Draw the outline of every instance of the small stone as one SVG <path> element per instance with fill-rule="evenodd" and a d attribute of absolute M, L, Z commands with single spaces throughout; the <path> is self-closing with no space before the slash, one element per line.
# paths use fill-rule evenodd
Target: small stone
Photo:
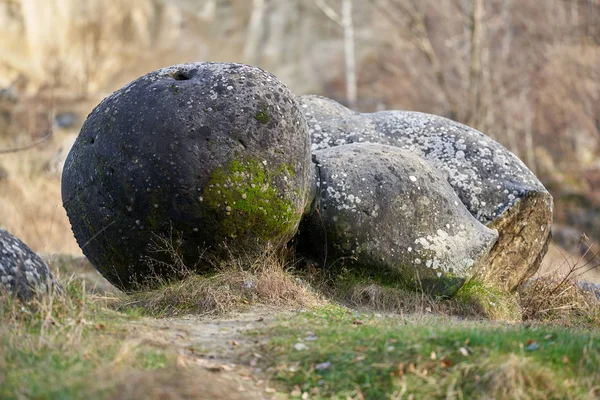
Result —
<path fill-rule="evenodd" d="M 528 351 L 534 351 L 539 349 L 540 347 L 540 346 L 537 342 L 533 341 L 530 344 L 525 347 L 525 350 Z"/>
<path fill-rule="evenodd" d="M 315 370 L 320 371 L 324 371 L 330 368 L 332 364 L 328 361 L 329 362 L 318 363 L 320 364 L 315 365 Z"/>

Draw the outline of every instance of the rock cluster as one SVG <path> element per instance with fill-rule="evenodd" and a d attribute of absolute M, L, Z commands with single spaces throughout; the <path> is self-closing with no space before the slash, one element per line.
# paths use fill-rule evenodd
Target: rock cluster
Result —
<path fill-rule="evenodd" d="M 42 295 L 47 293 L 52 290 L 60 288 L 45 262 L 24 243 L 4 229 L 0 229 L 0 289 L 23 300 L 28 300 L 39 294 Z"/>
<path fill-rule="evenodd" d="M 313 151 L 354 143 L 376 143 L 404 149 L 420 157 L 445 178 L 468 210 L 480 223 L 498 231 L 498 241 L 477 272 L 481 279 L 498 283 L 504 288 L 512 290 L 536 272 L 547 248 L 552 220 L 552 197 L 535 176 L 518 158 L 497 142 L 477 131 L 464 125 L 439 116 L 409 111 L 386 111 L 369 114 L 356 113 L 329 99 L 317 96 L 301 96 L 300 100 L 309 125 L 312 141 Z"/>
<path fill-rule="evenodd" d="M 437 116 L 398 110 L 360 115 L 325 97 L 295 96 L 272 75 L 256 67 L 226 63 L 195 63 L 178 65 L 152 72 L 134 81 L 103 100 L 88 117 L 66 161 L 62 179 L 63 202 L 80 246 L 93 265 L 113 284 L 128 291 L 152 278 L 174 276 L 172 253 L 156 246 L 167 238 L 186 264 L 200 271 L 211 269 L 215 261 L 232 254 L 253 258 L 269 248 L 281 246 L 297 235 L 298 250 L 326 267 L 339 263 L 444 295 L 451 295 L 468 279 L 477 278 L 512 290 L 536 271 L 549 239 L 553 200 L 535 176 L 518 159 L 499 144 L 471 128 Z"/>

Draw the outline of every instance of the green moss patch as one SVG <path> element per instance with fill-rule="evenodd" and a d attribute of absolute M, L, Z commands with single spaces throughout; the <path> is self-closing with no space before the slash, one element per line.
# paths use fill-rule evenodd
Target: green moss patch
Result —
<path fill-rule="evenodd" d="M 270 117 L 267 112 L 266 110 L 260 110 L 256 113 L 255 118 L 258 122 L 262 124 L 266 124 L 270 121 Z"/>
<path fill-rule="evenodd" d="M 284 165 L 272 169 L 266 163 L 253 158 L 248 158 L 241 160 L 233 160 L 224 168 L 215 170 L 203 192 L 202 200 L 218 215 L 219 223 L 216 229 L 220 230 L 223 236 L 233 239 L 247 237 L 256 238 L 262 241 L 279 241 L 283 235 L 287 239 L 299 221 L 301 214 L 297 212 L 295 203 L 288 194 L 284 183 L 287 178 L 291 178 L 288 167 Z"/>
<path fill-rule="evenodd" d="M 455 300 L 469 306 L 476 307 L 482 314 L 491 319 L 514 320 L 521 320 L 521 310 L 518 295 L 506 292 L 496 287 L 484 284 L 477 280 L 471 279 L 462 286 L 455 296 Z"/>

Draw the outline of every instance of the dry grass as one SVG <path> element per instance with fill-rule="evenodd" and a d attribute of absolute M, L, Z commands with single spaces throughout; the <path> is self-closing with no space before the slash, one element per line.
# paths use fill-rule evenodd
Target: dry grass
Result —
<path fill-rule="evenodd" d="M 588 246 L 582 241 L 581 246 L 586 246 L 580 257 L 575 259 L 565 256 L 563 262 L 554 269 L 536 278 L 520 289 L 521 303 L 523 310 L 523 320 L 535 320 L 572 325 L 582 324 L 594 326 L 600 325 L 600 302 L 591 291 L 584 290 L 578 282 L 582 276 L 586 275 L 589 271 L 597 268 L 600 260 L 599 253 L 593 251 L 593 246 Z"/>
<path fill-rule="evenodd" d="M 111 305 L 116 301 L 114 297 L 93 296 L 87 293 L 84 281 L 65 280 L 61 283 L 66 289 L 64 294 L 47 296 L 28 303 L 23 303 L 9 296 L 0 297 L 0 398 L 81 398 L 166 399 L 211 398 L 234 399 L 257 398 L 248 384 L 240 381 L 239 376 L 217 376 L 203 369 L 187 354 L 175 352 L 171 342 L 157 333 L 151 325 L 131 324 L 137 317 L 113 311 Z"/>
<path fill-rule="evenodd" d="M 471 371 L 470 376 L 479 386 L 477 391 L 481 399 L 500 399 L 505 400 L 520 399 L 524 400 L 533 399 L 547 398 L 549 393 L 558 393 L 555 375 L 552 371 L 536 363 L 530 358 L 521 355 L 509 354 L 503 358 L 486 362 Z"/>
<path fill-rule="evenodd" d="M 338 274 L 334 274 L 321 270 L 316 270 L 310 267 L 300 275 L 314 288 L 326 298 L 345 305 L 351 308 L 377 312 L 416 316 L 435 315 L 444 315 L 475 319 L 510 320 L 520 320 L 520 310 L 517 296 L 484 285 L 476 281 L 468 281 L 452 298 L 436 296 L 422 291 L 406 288 L 402 285 L 394 282 L 381 282 L 375 279 L 361 275 L 356 276 L 345 270 Z"/>
<path fill-rule="evenodd" d="M 254 261 L 243 259 L 233 259 L 217 268 L 218 272 L 211 275 L 200 275 L 189 272 L 185 278 L 173 283 L 164 283 L 157 289 L 137 292 L 122 299 L 118 309 L 140 308 L 143 313 L 155 316 L 170 316 L 183 314 L 220 315 L 242 311 L 256 305 L 286 309 L 312 306 L 320 303 L 319 296 L 308 288 L 300 279 L 293 276 L 289 270 L 290 265 L 280 254 L 268 252 Z M 186 266 L 180 265 L 179 270 L 185 270 Z M 175 255 L 172 259 L 178 259 Z"/>
<path fill-rule="evenodd" d="M 70 224 L 62 204 L 60 182 L 60 177 L 47 173 L 44 169 L 45 165 L 52 157 L 60 144 L 61 138 L 57 137 L 42 147 L 19 153 L 0 155 L 0 161 L 7 172 L 8 178 L 0 181 L 0 226 L 20 238 L 36 252 L 46 253 L 55 252 L 70 254 L 82 254 L 72 234 Z M 0 144 L 0 148 L 6 148 L 14 146 Z"/>
<path fill-rule="evenodd" d="M 131 369 L 121 369 L 110 374 L 110 379 L 116 379 L 117 383 L 115 393 L 119 393 L 118 398 L 124 400 L 143 399 L 158 400 L 201 399 L 241 400 L 262 398 L 250 389 L 247 383 L 242 382 L 239 378 L 232 375 L 217 374 L 198 368 L 184 368 L 178 367 L 169 370 L 151 371 L 142 371 Z"/>

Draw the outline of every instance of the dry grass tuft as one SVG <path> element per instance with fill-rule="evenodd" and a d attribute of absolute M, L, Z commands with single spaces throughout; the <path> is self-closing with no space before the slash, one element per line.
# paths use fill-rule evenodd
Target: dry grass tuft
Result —
<path fill-rule="evenodd" d="M 588 246 L 581 256 L 573 261 L 565 255 L 563 263 L 550 272 L 536 278 L 520 289 L 521 303 L 523 311 L 523 320 L 539 320 L 545 322 L 554 322 L 569 325 L 579 325 L 579 324 L 596 326 L 600 325 L 600 302 L 591 291 L 585 290 L 578 282 L 581 276 L 598 267 L 599 253 L 592 253 L 592 247 Z"/>
<path fill-rule="evenodd" d="M 218 272 L 211 275 L 199 275 L 189 271 L 184 279 L 171 283 L 165 282 L 156 289 L 131 294 L 122 299 L 118 307 L 119 309 L 138 308 L 145 314 L 156 316 L 171 316 L 183 314 L 220 315 L 242 311 L 251 306 L 263 306 L 283 308 L 306 307 L 320 303 L 319 297 L 289 271 L 289 265 L 282 256 L 270 251 L 252 262 L 242 258 L 233 259 L 217 268 Z"/>
<path fill-rule="evenodd" d="M 490 399 L 504 399 L 508 400 L 513 399 L 534 399 L 547 398 L 548 394 L 553 393 L 558 393 L 558 389 L 556 379 L 556 374 L 541 365 L 537 365 L 532 359 L 521 355 L 511 354 L 501 359 L 488 362 L 476 368 L 476 373 L 472 373 L 474 382 L 479 384 L 481 398 Z"/>
<path fill-rule="evenodd" d="M 552 275 L 539 278 L 520 290 L 523 313 L 523 320 L 538 320 L 546 322 L 556 322 L 568 325 L 576 325 L 580 323 L 596 325 L 600 324 L 600 303 L 593 293 L 583 289 L 574 278 L 567 279 L 556 275 Z"/>
<path fill-rule="evenodd" d="M 519 309 L 515 296 L 485 287 L 477 282 L 467 282 L 455 296 L 451 298 L 435 296 L 429 293 L 417 290 L 405 288 L 402 284 L 391 282 L 380 282 L 376 279 L 360 275 L 356 276 L 345 270 L 338 274 L 309 268 L 303 276 L 308 282 L 327 298 L 352 308 L 356 308 L 378 312 L 406 315 L 444 315 L 480 319 L 514 320 L 520 318 Z"/>
<path fill-rule="evenodd" d="M 366 307 L 378 311 L 404 313 L 414 313 L 418 314 L 429 313 L 436 313 L 443 314 L 452 313 L 450 305 L 431 296 L 424 293 L 411 292 L 397 288 L 382 286 L 378 284 L 365 282 L 355 284 L 348 288 L 346 292 L 337 294 L 344 300 L 354 307 Z"/>
<path fill-rule="evenodd" d="M 518 306 L 515 299 L 509 295 L 493 296 L 494 302 L 488 301 L 492 297 L 486 294 L 482 295 L 478 292 L 475 296 L 470 292 L 465 294 L 460 291 L 454 298 L 440 298 L 421 292 L 409 291 L 398 288 L 383 286 L 379 284 L 366 282 L 355 284 L 342 290 L 336 289 L 333 297 L 345 304 L 357 308 L 364 308 L 375 311 L 397 313 L 401 315 L 407 314 L 420 315 L 444 315 L 478 319 L 509 320 L 514 320 L 520 317 Z"/>
<path fill-rule="evenodd" d="M 123 400 L 134 399 L 155 399 L 165 400 L 188 399 L 215 399 L 232 400 L 259 399 L 263 397 L 256 393 L 256 389 L 243 382 L 235 374 L 216 374 L 200 368 L 182 368 L 178 367 L 169 370 L 149 371 L 144 371 L 128 368 L 123 368 L 112 372 L 107 380 L 118 381 L 114 393 L 118 393 L 118 398 Z"/>

